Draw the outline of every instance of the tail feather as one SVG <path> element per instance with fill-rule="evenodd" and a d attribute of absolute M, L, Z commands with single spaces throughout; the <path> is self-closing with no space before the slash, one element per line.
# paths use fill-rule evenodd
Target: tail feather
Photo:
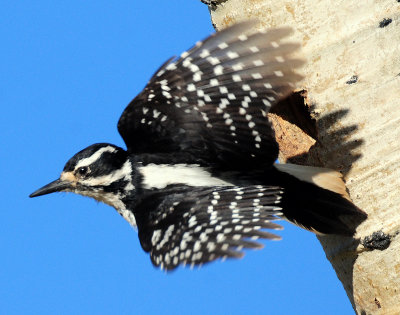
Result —
<path fill-rule="evenodd" d="M 357 226 L 367 218 L 367 214 L 360 209 L 351 202 L 340 173 L 328 169 L 286 164 L 277 164 L 275 166 L 277 173 L 275 177 L 279 180 L 279 183 L 285 190 L 281 205 L 283 209 L 283 214 L 286 219 L 304 228 L 319 234 L 328 234 L 353 235 Z"/>
<path fill-rule="evenodd" d="M 282 172 L 287 173 L 299 179 L 316 185 L 339 194 L 347 200 L 351 201 L 350 197 L 348 193 L 341 173 L 330 169 L 318 167 L 303 166 L 292 164 L 286 163 L 288 164 L 276 164 L 275 167 Z"/>

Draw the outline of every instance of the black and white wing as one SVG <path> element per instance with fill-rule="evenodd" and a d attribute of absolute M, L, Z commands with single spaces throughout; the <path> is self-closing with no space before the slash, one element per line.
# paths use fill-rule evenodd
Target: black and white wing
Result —
<path fill-rule="evenodd" d="M 276 240 L 281 238 L 262 229 L 282 229 L 279 225 L 270 221 L 279 219 L 282 210 L 277 206 L 283 192 L 280 187 L 250 186 L 247 187 L 171 187 L 167 190 L 154 192 L 140 203 L 135 211 L 140 241 L 144 250 L 149 253 L 153 264 L 169 271 L 180 265 L 199 265 L 220 258 L 239 258 L 243 256 L 242 248 L 261 248 L 263 245 L 254 241 L 259 238 Z"/>
<path fill-rule="evenodd" d="M 272 105 L 292 91 L 294 83 L 302 77 L 293 71 L 304 62 L 290 56 L 298 48 L 297 44 L 280 42 L 292 31 L 288 27 L 263 32 L 249 33 L 249 29 L 255 22 L 245 22 L 233 26 L 217 33 L 200 42 L 176 59 L 172 58 L 165 63 L 150 80 L 144 90 L 127 106 L 118 123 L 119 131 L 131 153 L 173 153 L 179 159 L 179 155 L 187 157 L 194 163 L 216 164 L 238 168 L 272 164 L 277 158 L 278 150 L 273 131 L 266 115 Z"/>

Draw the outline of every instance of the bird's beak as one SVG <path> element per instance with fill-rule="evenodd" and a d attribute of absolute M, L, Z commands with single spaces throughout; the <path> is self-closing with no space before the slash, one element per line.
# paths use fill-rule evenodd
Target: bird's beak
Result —
<path fill-rule="evenodd" d="M 31 198 L 55 192 L 63 191 L 67 189 L 71 189 L 72 187 L 72 182 L 65 180 L 58 179 L 42 187 L 31 194 L 28 196 Z"/>

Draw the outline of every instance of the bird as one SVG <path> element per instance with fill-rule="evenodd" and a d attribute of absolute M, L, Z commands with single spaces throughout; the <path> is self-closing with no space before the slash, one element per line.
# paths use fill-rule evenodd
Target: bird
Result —
<path fill-rule="evenodd" d="M 258 249 L 264 246 L 260 239 L 277 240 L 281 238 L 275 231 L 283 228 L 276 221 L 284 219 L 317 234 L 333 234 L 352 237 L 358 224 L 365 220 L 368 215 L 351 202 L 340 173 L 332 170 L 315 167 L 276 163 L 279 151 L 272 126 L 267 116 L 271 107 L 291 93 L 303 76 L 297 72 L 305 62 L 293 56 L 300 48 L 300 44 L 284 41 L 293 32 L 290 28 L 282 27 L 274 29 L 253 31 L 256 22 L 249 21 L 236 24 L 211 35 L 177 57 L 170 58 L 156 71 L 145 87 L 128 105 L 119 119 L 118 130 L 128 149 L 107 143 L 96 143 L 80 151 L 68 160 L 59 178 L 32 193 L 31 198 L 55 192 L 71 192 L 92 198 L 111 206 L 137 230 L 141 246 L 149 255 L 154 267 L 169 271 L 181 266 L 199 266 L 218 259 L 243 257 L 245 249 Z"/>

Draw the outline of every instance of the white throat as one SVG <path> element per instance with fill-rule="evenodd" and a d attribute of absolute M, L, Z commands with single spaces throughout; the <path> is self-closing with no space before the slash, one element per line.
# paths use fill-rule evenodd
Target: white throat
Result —
<path fill-rule="evenodd" d="M 100 202 L 102 202 L 115 208 L 122 217 L 127 221 L 128 221 L 131 226 L 136 227 L 136 220 L 134 215 L 130 210 L 126 209 L 126 208 L 124 204 L 121 200 L 121 196 L 110 193 L 100 192 L 100 190 L 98 191 L 83 191 L 85 192 L 72 191 L 74 192 L 81 195 L 90 197 Z"/>

